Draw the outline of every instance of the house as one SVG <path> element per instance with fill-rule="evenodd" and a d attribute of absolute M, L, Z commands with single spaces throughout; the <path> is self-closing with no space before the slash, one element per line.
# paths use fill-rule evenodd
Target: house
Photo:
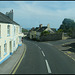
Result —
<path fill-rule="evenodd" d="M 52 29 L 55 33 L 57 31 L 56 28 L 51 28 L 51 31 Z"/>
<path fill-rule="evenodd" d="M 30 38 L 30 34 L 32 30 L 33 32 L 34 28 L 34 27 L 30 29 L 27 35 L 28 38 Z"/>
<path fill-rule="evenodd" d="M 34 27 L 32 29 L 31 27 L 31 31 L 30 29 L 27 35 L 27 37 L 31 39 L 35 39 L 36 37 L 36 31 Z"/>
<path fill-rule="evenodd" d="M 51 29 L 49 24 L 46 26 L 42 26 L 42 24 L 40 24 L 39 27 L 34 28 L 30 30 L 30 39 L 38 39 L 39 41 L 41 33 L 41 32 L 46 31 L 50 31 L 48 32 L 53 33 L 55 32 Z"/>
<path fill-rule="evenodd" d="M 0 12 L 0 65 L 2 63 L 11 56 L 14 52 L 15 51 L 17 51 L 15 50 L 19 47 L 17 46 L 22 46 L 22 42 L 21 39 L 23 35 L 22 32 L 22 28 L 19 24 L 14 21 L 13 20 L 13 10 L 9 11 L 11 12 L 6 12 L 6 14 L 4 14 Z"/>
<path fill-rule="evenodd" d="M 42 23 L 41 25 L 40 23 L 39 28 L 36 32 L 36 39 L 39 40 L 40 38 L 41 32 L 46 31 L 51 32 L 49 33 L 53 33 L 55 32 L 51 29 L 49 24 L 46 26 L 42 26 Z"/>

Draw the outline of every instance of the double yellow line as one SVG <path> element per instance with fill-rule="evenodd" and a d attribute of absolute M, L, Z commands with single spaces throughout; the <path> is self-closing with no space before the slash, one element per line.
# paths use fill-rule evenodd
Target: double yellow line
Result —
<path fill-rule="evenodd" d="M 15 74 L 15 73 L 17 70 L 22 60 L 23 59 L 26 52 L 26 44 L 24 48 L 25 50 L 24 49 L 23 53 L 20 57 L 17 62 L 12 69 L 12 71 L 8 74 Z"/>

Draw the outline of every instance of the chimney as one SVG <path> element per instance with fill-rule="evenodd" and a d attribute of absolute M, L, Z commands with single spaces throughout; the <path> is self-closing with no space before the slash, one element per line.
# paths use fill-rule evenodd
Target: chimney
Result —
<path fill-rule="evenodd" d="M 10 12 L 6 12 L 6 16 L 7 16 L 11 19 L 13 20 L 13 8 Z"/>
<path fill-rule="evenodd" d="M 42 28 L 42 24 L 41 25 L 40 23 L 39 28 Z"/>
<path fill-rule="evenodd" d="M 50 28 L 50 26 L 51 25 L 47 24 L 47 28 Z"/>

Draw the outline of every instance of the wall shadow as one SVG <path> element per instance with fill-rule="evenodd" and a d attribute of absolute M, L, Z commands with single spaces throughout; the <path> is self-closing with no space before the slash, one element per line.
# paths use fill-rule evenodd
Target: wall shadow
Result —
<path fill-rule="evenodd" d="M 75 43 L 69 43 L 71 44 L 66 44 L 61 47 L 72 47 L 66 50 L 61 50 L 64 51 L 69 51 L 75 53 Z"/>

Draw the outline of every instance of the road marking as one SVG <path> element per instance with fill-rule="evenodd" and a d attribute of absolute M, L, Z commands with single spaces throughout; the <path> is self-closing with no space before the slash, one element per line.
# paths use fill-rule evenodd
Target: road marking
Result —
<path fill-rule="evenodd" d="M 45 57 L 45 55 L 43 51 L 41 51 L 44 57 Z"/>
<path fill-rule="evenodd" d="M 17 70 L 22 60 L 23 59 L 26 52 L 26 47 L 22 57 L 21 58 L 21 59 L 15 69 L 12 73 L 12 74 L 16 74 L 15 73 Z"/>
<path fill-rule="evenodd" d="M 9 73 L 10 75 L 17 64 L 21 57 L 22 56 L 20 56 L 16 63 L 13 67 L 10 73 Z M 26 48 L 26 45 L 25 46 Z"/>
<path fill-rule="evenodd" d="M 33 43 L 31 43 L 35 45 L 40 49 L 41 49 L 37 44 Z"/>
<path fill-rule="evenodd" d="M 66 55 L 71 58 L 71 59 L 75 61 L 75 59 L 71 57 L 71 56 L 66 53 L 63 53 Z"/>
<path fill-rule="evenodd" d="M 71 48 L 73 47 L 68 47 Z"/>
<path fill-rule="evenodd" d="M 41 49 L 36 43 L 35 45 L 40 49 Z"/>
<path fill-rule="evenodd" d="M 50 68 L 47 60 L 45 60 L 48 72 L 49 73 L 51 73 L 51 69 Z"/>
<path fill-rule="evenodd" d="M 75 61 L 75 59 L 73 58 L 71 59 Z"/>
<path fill-rule="evenodd" d="M 40 49 L 41 49 L 39 46 L 37 47 Z"/>
<path fill-rule="evenodd" d="M 71 54 L 73 53 L 69 51 L 67 53 Z"/>
<path fill-rule="evenodd" d="M 69 57 L 74 61 L 75 61 L 75 60 L 72 56 L 68 55 L 70 52 L 64 53 L 66 52 L 60 51 L 61 49 L 56 48 L 61 52 L 62 52 Z M 69 47 L 70 48 L 74 49 L 75 48 Z M 63 44 L 61 45 L 66 45 L 64 44 Z M 71 53 L 72 53 L 72 52 L 71 51 Z M 67 55 L 67 53 L 68 53 L 68 54 Z"/>
<path fill-rule="evenodd" d="M 45 43 L 51 46 L 53 46 L 53 45 L 49 43 Z"/>
<path fill-rule="evenodd" d="M 34 45 L 39 46 L 37 44 Z"/>

